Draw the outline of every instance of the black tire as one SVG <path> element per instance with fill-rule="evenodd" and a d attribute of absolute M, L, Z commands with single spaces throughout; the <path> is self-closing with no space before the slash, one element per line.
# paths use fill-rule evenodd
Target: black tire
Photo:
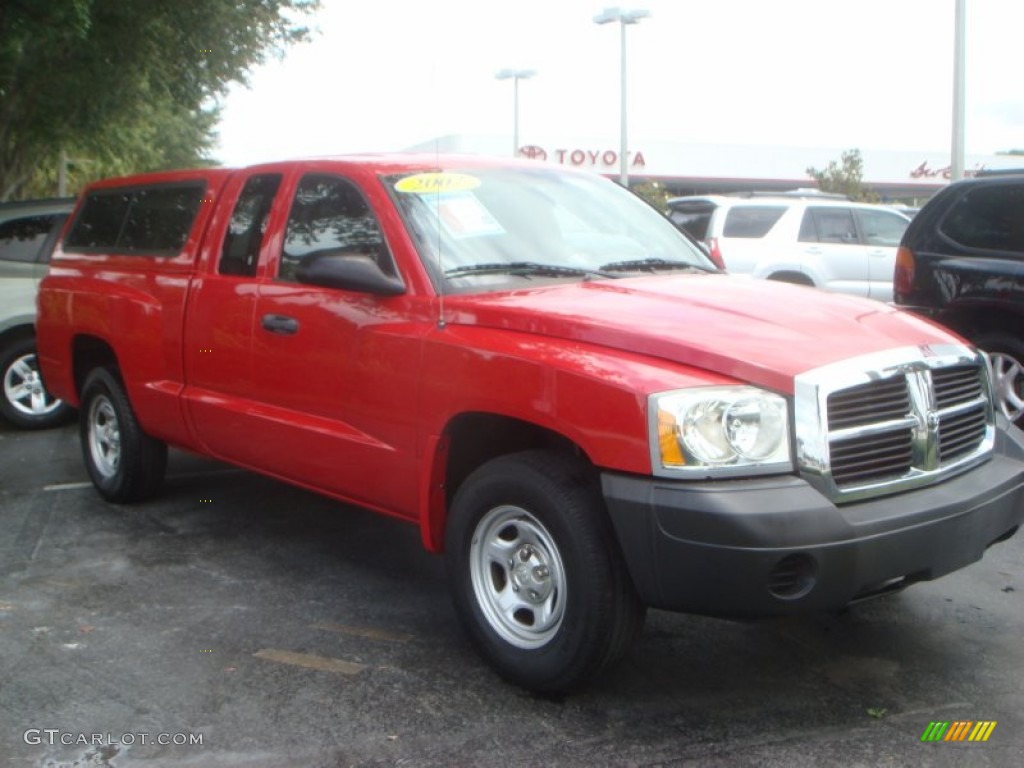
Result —
<path fill-rule="evenodd" d="M 114 503 L 126 503 L 144 500 L 157 492 L 162 484 L 167 462 L 167 449 L 166 444 L 144 433 L 137 420 L 122 383 L 115 370 L 106 368 L 96 368 L 87 375 L 82 391 L 79 430 L 84 461 L 93 484 L 104 498 Z"/>
<path fill-rule="evenodd" d="M 1024 342 L 1009 334 L 998 332 L 990 332 L 977 335 L 973 340 L 977 347 L 985 351 L 991 359 L 995 390 L 996 406 L 1012 421 L 1019 427 L 1024 427 Z"/>
<path fill-rule="evenodd" d="M 580 687 L 605 668 L 625 655 L 642 628 L 646 609 L 637 596 L 611 528 L 593 469 L 580 460 L 554 452 L 532 451 L 497 458 L 480 467 L 467 478 L 454 497 L 446 530 L 446 557 L 457 613 L 486 661 L 506 680 L 542 694 L 564 693 Z"/>
<path fill-rule="evenodd" d="M 2 395 L 0 399 L 0 414 L 13 425 L 22 429 L 43 429 L 56 426 L 68 420 L 71 410 L 69 406 L 47 392 L 41 378 L 37 361 L 34 336 L 21 336 L 6 344 L 0 351 L 0 381 L 2 385 Z"/>

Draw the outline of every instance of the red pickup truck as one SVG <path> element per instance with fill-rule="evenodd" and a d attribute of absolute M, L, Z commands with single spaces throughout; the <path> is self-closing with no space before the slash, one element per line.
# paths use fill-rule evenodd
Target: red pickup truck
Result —
<path fill-rule="evenodd" d="M 111 502 L 138 502 L 159 490 L 169 445 L 208 455 L 418 524 L 426 548 L 446 555 L 457 612 L 488 662 L 509 680 L 539 691 L 571 690 L 626 653 L 650 606 L 717 616 L 754 617 L 828 610 L 959 569 L 1016 531 L 1024 514 L 1024 437 L 993 409 L 991 374 L 983 356 L 957 336 L 882 303 L 722 274 L 696 245 L 647 204 L 606 179 L 529 162 L 408 155 L 357 157 L 149 175 L 103 181 L 86 190 L 68 224 L 39 297 L 38 348 L 43 374 L 53 394 L 80 407 L 83 457 L 96 489 Z"/>

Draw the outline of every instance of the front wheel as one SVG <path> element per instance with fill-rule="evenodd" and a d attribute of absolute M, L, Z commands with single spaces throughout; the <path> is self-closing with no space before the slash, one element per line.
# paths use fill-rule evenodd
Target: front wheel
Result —
<path fill-rule="evenodd" d="M 991 362 L 997 406 L 1007 418 L 1020 427 L 1024 427 L 1024 343 L 1009 334 L 997 332 L 981 335 L 974 339 L 975 344 L 987 353 Z"/>
<path fill-rule="evenodd" d="M 111 502 L 124 503 L 142 500 L 154 494 L 162 483 L 167 461 L 167 446 L 142 431 L 120 379 L 112 369 L 98 368 L 88 373 L 82 390 L 79 431 L 84 461 L 92 482 L 102 496 Z"/>
<path fill-rule="evenodd" d="M 453 500 L 446 536 L 446 557 L 458 614 L 486 660 L 507 680 L 540 693 L 558 693 L 579 687 L 627 652 L 643 625 L 645 609 L 637 597 L 616 542 L 591 468 L 574 458 L 549 452 L 533 451 L 495 459 L 480 467 L 464 482 Z"/>

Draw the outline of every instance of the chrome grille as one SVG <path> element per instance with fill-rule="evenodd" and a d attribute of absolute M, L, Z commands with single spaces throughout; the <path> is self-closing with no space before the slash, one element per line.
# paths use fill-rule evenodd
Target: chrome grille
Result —
<path fill-rule="evenodd" d="M 985 415 L 982 409 L 977 409 L 964 413 L 954 415 L 942 420 L 939 427 L 939 455 L 940 461 L 945 462 L 972 452 L 984 438 L 986 429 Z"/>
<path fill-rule="evenodd" d="M 831 456 L 833 478 L 840 487 L 867 481 L 901 476 L 910 470 L 913 461 L 912 432 L 908 429 L 900 429 L 893 432 L 848 439 L 832 445 Z"/>
<path fill-rule="evenodd" d="M 984 439 L 987 425 L 986 421 L 984 380 L 980 369 L 973 367 L 955 367 L 932 372 L 934 385 L 936 403 L 939 408 L 952 410 L 941 419 L 939 426 L 939 458 L 944 462 L 969 453 Z"/>
<path fill-rule="evenodd" d="M 913 429 L 916 423 L 912 416 L 911 397 L 906 377 L 902 375 L 858 385 L 829 394 L 827 398 L 830 458 L 834 482 L 839 488 L 903 476 L 913 467 Z"/>
<path fill-rule="evenodd" d="M 851 427 L 862 426 L 890 419 L 903 419 L 911 409 L 905 378 L 894 378 L 888 380 L 871 382 L 830 394 L 828 400 L 828 425 L 830 431 Z"/>
<path fill-rule="evenodd" d="M 931 483 L 987 458 L 994 441 L 994 416 L 988 372 L 981 355 L 965 347 L 950 345 L 939 348 L 909 348 L 847 361 L 797 376 L 795 406 L 798 461 L 802 474 L 837 502 L 894 492 Z"/>
<path fill-rule="evenodd" d="M 979 368 L 974 366 L 957 366 L 932 371 L 935 393 L 936 403 L 939 408 L 944 408 L 984 396 L 984 387 Z"/>

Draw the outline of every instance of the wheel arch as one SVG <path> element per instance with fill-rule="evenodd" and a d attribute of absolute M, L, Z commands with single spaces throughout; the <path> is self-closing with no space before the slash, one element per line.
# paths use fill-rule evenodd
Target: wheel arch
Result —
<path fill-rule="evenodd" d="M 106 340 L 96 336 L 87 334 L 78 334 L 72 340 L 71 360 L 75 395 L 80 400 L 85 379 L 92 370 L 99 367 L 112 367 L 120 374 L 120 366 L 118 358 L 114 349 Z"/>
<path fill-rule="evenodd" d="M 35 336 L 35 329 L 30 319 L 29 321 L 24 323 L 11 325 L 0 331 L 0 349 L 4 348 L 9 343 L 26 338 L 31 338 Z"/>
<path fill-rule="evenodd" d="M 816 286 L 813 278 L 805 272 L 790 270 L 777 270 L 765 276 L 765 279 L 812 287 Z"/>
<path fill-rule="evenodd" d="M 574 455 L 592 466 L 593 462 L 581 446 L 561 433 L 535 423 L 500 414 L 480 412 L 467 412 L 456 415 L 448 422 L 440 435 L 431 441 L 425 466 L 427 475 L 422 486 L 425 490 L 421 505 L 421 533 L 424 545 L 431 552 L 440 553 L 444 547 L 444 533 L 450 502 L 468 476 L 481 465 L 500 456 L 533 449 L 547 449 Z"/>

